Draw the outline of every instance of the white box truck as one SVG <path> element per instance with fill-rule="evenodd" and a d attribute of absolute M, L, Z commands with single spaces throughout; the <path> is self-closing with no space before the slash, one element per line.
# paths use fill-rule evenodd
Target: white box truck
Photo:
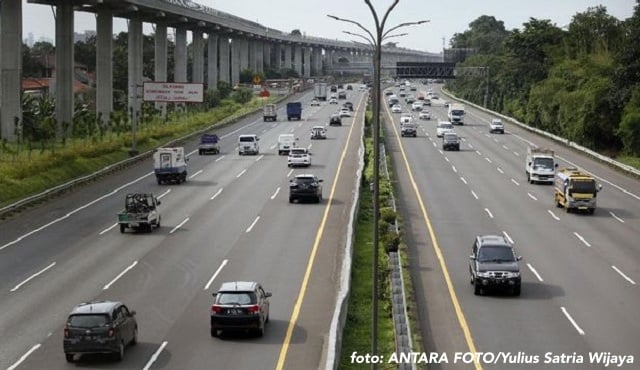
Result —
<path fill-rule="evenodd" d="M 554 150 L 544 148 L 536 148 L 528 147 L 525 165 L 525 171 L 528 183 L 536 183 L 540 182 L 545 183 L 553 183 L 555 174 L 555 169 L 558 165 L 555 160 Z"/>
<path fill-rule="evenodd" d="M 318 82 L 314 84 L 314 94 L 315 98 L 322 101 L 326 101 L 327 99 L 327 83 L 322 82 Z"/>
<path fill-rule="evenodd" d="M 166 148 L 157 148 L 153 155 L 154 161 L 154 171 L 157 179 L 157 183 L 160 184 L 172 182 L 179 183 L 185 182 L 187 178 L 187 159 L 185 156 L 183 147 L 168 147 Z"/>
<path fill-rule="evenodd" d="M 450 104 L 448 110 L 448 117 L 450 122 L 454 125 L 463 125 L 464 123 L 465 108 L 464 105 L 460 104 Z"/>

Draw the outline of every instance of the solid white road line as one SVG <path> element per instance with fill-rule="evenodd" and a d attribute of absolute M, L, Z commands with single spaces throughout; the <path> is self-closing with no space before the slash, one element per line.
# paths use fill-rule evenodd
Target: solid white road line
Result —
<path fill-rule="evenodd" d="M 503 234 L 508 241 L 512 244 L 514 244 L 514 241 L 506 231 L 503 231 Z"/>
<path fill-rule="evenodd" d="M 126 268 L 112 280 L 107 284 L 103 287 L 103 290 L 107 290 L 108 289 L 119 279 L 126 273 L 130 270 L 137 265 L 138 261 L 136 259 L 131 265 Z"/>
<path fill-rule="evenodd" d="M 150 359 L 147 363 L 143 369 L 144 370 L 149 370 L 155 361 L 157 361 L 158 358 L 160 354 L 166 346 L 168 343 L 167 341 L 163 341 L 163 342 L 156 352 L 152 355 Z"/>
<path fill-rule="evenodd" d="M 246 230 L 246 233 L 249 233 L 253 228 L 256 224 L 260 218 L 260 216 L 257 216 L 253 222 L 251 224 Z"/>
<path fill-rule="evenodd" d="M 215 194 L 210 197 L 210 200 L 213 200 L 214 199 L 222 193 L 223 189 L 224 188 L 220 188 Z"/>
<path fill-rule="evenodd" d="M 255 160 L 256 162 L 260 160 L 265 156 L 263 155 L 259 155 Z"/>
<path fill-rule="evenodd" d="M 583 237 L 579 234 L 577 232 L 573 232 L 574 235 L 584 244 L 588 247 L 591 247 L 591 245 L 586 241 L 584 237 Z"/>
<path fill-rule="evenodd" d="M 564 306 L 562 306 L 561 309 L 564 314 L 578 332 L 581 335 L 585 335 L 585 332 L 581 329 L 570 315 Z"/>
<path fill-rule="evenodd" d="M 36 273 L 32 275 L 22 282 L 20 283 L 10 290 L 10 292 L 14 292 L 16 291 L 22 286 L 38 276 L 45 272 L 56 265 L 55 261 L 48 266 Z"/>
<path fill-rule="evenodd" d="M 477 194 L 472 190 L 471 189 L 471 194 L 473 195 L 476 200 L 480 199 L 479 198 Z"/>
<path fill-rule="evenodd" d="M 223 155 L 221 156 L 214 161 L 216 162 L 220 161 L 227 156 Z"/>
<path fill-rule="evenodd" d="M 275 191 L 273 195 L 269 198 L 272 200 L 275 199 L 280 190 L 280 187 L 278 187 Z"/>
<path fill-rule="evenodd" d="M 288 172 L 287 177 L 290 177 L 294 170 L 292 169 Z"/>
<path fill-rule="evenodd" d="M 221 264 L 211 277 L 206 284 L 204 288 L 205 291 L 209 289 L 211 285 L 217 276 L 221 271 L 224 266 L 228 263 L 228 259 L 224 259 Z"/>
<path fill-rule="evenodd" d="M 539 281 L 542 282 L 544 281 L 537 271 L 534 268 L 531 264 L 527 263 L 528 268 L 530 269 L 532 273 L 536 276 Z"/>
<path fill-rule="evenodd" d="M 171 192 L 171 189 L 167 189 L 166 191 L 157 197 L 157 199 L 161 199 L 166 195 Z"/>
<path fill-rule="evenodd" d="M 520 185 L 515 179 L 511 178 L 511 183 L 512 181 L 515 185 L 519 186 Z"/>
<path fill-rule="evenodd" d="M 204 172 L 203 171 L 202 169 L 198 171 L 189 177 L 189 179 L 191 179 Z"/>
<path fill-rule="evenodd" d="M 499 167 L 498 166 L 497 171 L 500 172 L 502 174 L 504 174 L 504 171 Z"/>
<path fill-rule="evenodd" d="M 548 212 L 555 220 L 559 221 L 561 219 L 555 215 L 551 210 L 548 210 Z"/>
<path fill-rule="evenodd" d="M 536 200 L 536 201 L 538 200 L 535 196 L 530 193 L 527 193 L 527 194 L 532 200 Z"/>
<path fill-rule="evenodd" d="M 615 266 L 613 264 L 611 267 L 626 280 L 633 285 L 636 285 L 635 281 L 634 281 L 626 275 L 620 270 Z"/>
<path fill-rule="evenodd" d="M 617 220 L 622 223 L 625 223 L 625 221 L 616 215 L 612 212 L 609 212 L 611 216 Z"/>
<path fill-rule="evenodd" d="M 14 363 L 14 364 L 7 368 L 7 370 L 15 370 L 20 364 L 26 360 L 28 356 L 29 356 L 35 351 L 41 347 L 41 343 L 39 343 L 35 345 L 30 349 L 22 356 L 21 356 L 19 360 Z"/>
<path fill-rule="evenodd" d="M 246 174 L 247 169 L 243 169 L 240 173 L 236 175 L 236 179 L 237 178 L 241 177 L 245 172 Z"/>
<path fill-rule="evenodd" d="M 118 223 L 116 223 L 112 225 L 106 229 L 102 230 L 99 234 L 100 235 L 102 235 L 108 232 L 117 226 L 118 226 Z"/>
<path fill-rule="evenodd" d="M 188 222 L 190 218 L 188 217 L 186 217 L 183 221 L 172 229 L 169 233 L 171 234 L 173 233 L 181 227 L 187 222 Z"/>
<path fill-rule="evenodd" d="M 488 208 L 486 208 L 484 209 L 486 213 L 487 213 L 490 218 L 494 218 L 493 214 L 491 212 Z"/>

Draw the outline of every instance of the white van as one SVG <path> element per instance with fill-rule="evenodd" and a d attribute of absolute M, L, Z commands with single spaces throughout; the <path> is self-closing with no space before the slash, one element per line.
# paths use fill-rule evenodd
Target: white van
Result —
<path fill-rule="evenodd" d="M 247 135 L 240 135 L 238 139 L 238 151 L 239 155 L 248 154 L 252 154 L 256 155 L 259 154 L 259 137 L 254 134 L 249 134 Z"/>
<path fill-rule="evenodd" d="M 278 138 L 278 154 L 281 155 L 285 154 L 289 154 L 290 149 L 296 147 L 296 139 L 294 135 L 292 134 L 280 134 Z"/>

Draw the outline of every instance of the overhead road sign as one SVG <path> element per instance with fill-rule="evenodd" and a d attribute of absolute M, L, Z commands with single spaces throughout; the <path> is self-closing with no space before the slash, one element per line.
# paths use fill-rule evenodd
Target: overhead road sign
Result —
<path fill-rule="evenodd" d="M 398 78 L 423 78 L 446 79 L 451 79 L 455 78 L 454 71 L 455 63 L 434 63 L 412 62 L 396 62 L 396 74 Z"/>
<path fill-rule="evenodd" d="M 202 83 L 185 83 L 163 82 L 144 82 L 143 93 L 143 100 L 151 102 L 177 102 L 202 103 L 204 99 Z"/>

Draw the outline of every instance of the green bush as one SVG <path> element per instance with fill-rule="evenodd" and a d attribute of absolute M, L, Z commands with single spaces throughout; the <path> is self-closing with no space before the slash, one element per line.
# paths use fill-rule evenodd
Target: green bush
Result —
<path fill-rule="evenodd" d="M 396 220 L 396 213 L 393 209 L 392 207 L 382 207 L 380 210 L 380 218 L 384 221 L 390 224 L 394 224 Z"/>
<path fill-rule="evenodd" d="M 253 97 L 253 92 L 251 89 L 245 88 L 241 88 L 237 90 L 232 94 L 232 99 L 237 103 L 241 104 L 245 104 L 250 101 Z"/>

